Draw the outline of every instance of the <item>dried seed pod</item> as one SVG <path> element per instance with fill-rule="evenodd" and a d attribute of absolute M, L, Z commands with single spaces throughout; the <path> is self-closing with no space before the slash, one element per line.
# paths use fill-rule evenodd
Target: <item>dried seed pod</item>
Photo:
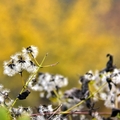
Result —
<path fill-rule="evenodd" d="M 120 109 L 114 108 L 112 110 L 111 117 L 116 117 L 119 112 L 120 114 Z"/>
<path fill-rule="evenodd" d="M 106 65 L 106 72 L 112 72 L 114 70 L 115 66 L 113 64 L 113 56 L 109 54 L 105 55 L 110 58 L 109 59 L 109 60 Z"/>
<path fill-rule="evenodd" d="M 19 94 L 17 98 L 20 100 L 23 100 L 27 98 L 27 97 L 30 93 L 29 89 L 28 91 L 27 89 L 26 91 L 21 93 L 22 94 Z"/>

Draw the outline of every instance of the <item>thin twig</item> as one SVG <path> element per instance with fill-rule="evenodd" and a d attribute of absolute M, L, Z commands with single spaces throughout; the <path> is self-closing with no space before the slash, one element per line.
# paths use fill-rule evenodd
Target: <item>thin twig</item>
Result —
<path fill-rule="evenodd" d="M 48 118 L 48 120 L 52 118 L 59 110 L 61 108 L 62 104 L 60 104 L 56 111 L 54 111 L 52 115 Z"/>
<path fill-rule="evenodd" d="M 89 112 L 87 111 L 69 111 L 71 112 L 62 113 L 63 114 L 76 114 L 85 115 L 89 115 Z M 43 113 L 46 115 L 56 115 L 61 114 L 61 112 L 57 111 L 55 112 L 49 112 Z M 99 115 L 110 115 L 112 113 L 108 112 L 98 112 Z M 42 114 L 38 113 L 30 115 L 32 116 L 36 116 L 41 115 L 42 117 Z M 61 107 L 61 106 L 60 105 L 60 107 Z M 94 112 L 93 111 L 93 113 L 94 113 Z"/>
<path fill-rule="evenodd" d="M 50 67 L 52 67 L 58 64 L 60 62 L 57 62 L 49 65 L 41 66 L 41 68 Z"/>
<path fill-rule="evenodd" d="M 67 110 L 63 112 L 60 113 L 66 113 L 67 111 L 67 113 L 71 110 L 75 108 L 80 105 L 93 96 L 101 90 L 107 83 L 106 81 L 96 92 L 88 96 L 88 98 L 86 98 L 86 99 L 81 101 Z"/>

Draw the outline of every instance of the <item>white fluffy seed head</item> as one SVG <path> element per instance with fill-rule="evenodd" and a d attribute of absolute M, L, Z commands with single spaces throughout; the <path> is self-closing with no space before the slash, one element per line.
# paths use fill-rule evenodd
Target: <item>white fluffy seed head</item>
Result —
<path fill-rule="evenodd" d="M 32 45 L 26 48 L 23 48 L 22 52 L 26 55 L 31 54 L 32 56 L 32 57 L 36 58 L 38 54 L 38 48 Z"/>

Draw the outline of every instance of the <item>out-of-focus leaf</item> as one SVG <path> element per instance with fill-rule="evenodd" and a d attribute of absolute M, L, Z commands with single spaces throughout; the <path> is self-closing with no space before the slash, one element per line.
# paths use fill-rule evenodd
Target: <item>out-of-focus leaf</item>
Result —
<path fill-rule="evenodd" d="M 0 107 L 0 120 L 10 120 L 10 116 L 6 108 L 2 107 Z"/>
<path fill-rule="evenodd" d="M 117 119 L 118 117 L 120 120 L 120 113 L 118 113 L 117 115 Z"/>

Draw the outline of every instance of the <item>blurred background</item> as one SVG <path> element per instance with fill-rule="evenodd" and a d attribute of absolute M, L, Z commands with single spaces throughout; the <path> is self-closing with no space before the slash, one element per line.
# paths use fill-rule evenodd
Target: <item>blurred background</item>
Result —
<path fill-rule="evenodd" d="M 0 56 L 0 83 L 4 85 L 6 89 L 7 88 L 11 90 L 10 96 L 15 99 L 22 87 L 20 76 L 18 75 L 11 77 L 9 77 L 3 74 L 3 62 L 10 59 L 10 56 L 20 51 L 23 47 L 27 47 L 30 45 L 36 45 L 39 49 L 39 54 L 37 60 L 40 62 L 45 54 L 49 52 L 49 54 L 43 65 L 58 62 L 60 63 L 57 66 L 46 68 L 41 69 L 41 72 L 48 72 L 54 74 L 61 74 L 69 79 L 69 88 L 75 87 L 79 87 L 78 83 L 79 75 L 83 75 L 85 73 L 90 70 L 102 70 L 105 66 L 108 59 L 106 56 L 107 53 L 111 53 L 114 57 L 114 63 L 119 69 L 120 65 L 120 55 L 119 51 L 120 43 L 120 0 L 73 0 L 18 0 L 20 1 L 12 0 L 0 0 Z M 41 99 L 38 97 L 39 93 L 32 92 L 27 100 L 17 102 L 17 104 L 32 105 L 40 104 Z M 27 76 L 26 74 L 24 80 L 27 80 Z"/>

